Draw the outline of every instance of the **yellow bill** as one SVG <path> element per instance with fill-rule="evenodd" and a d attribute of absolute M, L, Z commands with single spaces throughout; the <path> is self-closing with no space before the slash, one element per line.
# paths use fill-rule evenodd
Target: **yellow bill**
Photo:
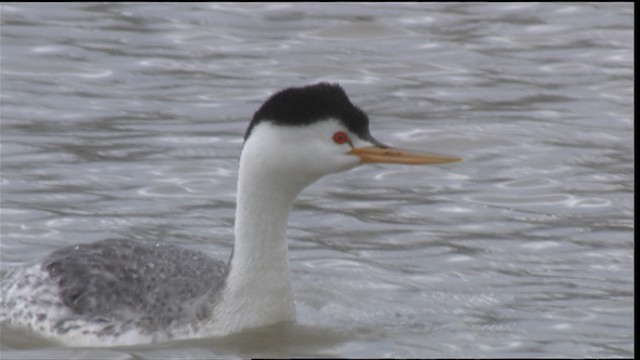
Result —
<path fill-rule="evenodd" d="M 462 159 L 453 157 L 437 155 L 426 154 L 390 148 L 372 146 L 370 147 L 353 148 L 350 153 L 351 154 L 359 157 L 363 163 L 387 163 L 410 164 L 442 164 L 462 161 Z"/>

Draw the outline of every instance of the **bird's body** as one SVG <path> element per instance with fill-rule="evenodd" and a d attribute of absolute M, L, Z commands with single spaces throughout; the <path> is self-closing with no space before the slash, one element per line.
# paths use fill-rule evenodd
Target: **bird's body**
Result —
<path fill-rule="evenodd" d="M 240 159 L 234 247 L 228 263 L 216 261 L 201 253 L 161 243 L 143 243 L 129 240 L 113 239 L 59 249 L 34 266 L 14 271 L 3 284 L 1 321 L 27 328 L 71 345 L 89 345 L 97 343 L 127 344 L 193 336 L 223 335 L 295 319 L 295 308 L 290 276 L 286 235 L 287 220 L 295 199 L 304 188 L 324 175 L 347 170 L 366 162 L 432 164 L 459 161 L 454 158 L 410 153 L 386 147 L 375 140 L 369 132 L 367 115 L 352 104 L 340 86 L 323 83 L 300 88 L 291 88 L 275 94 L 256 112 L 246 132 Z"/>

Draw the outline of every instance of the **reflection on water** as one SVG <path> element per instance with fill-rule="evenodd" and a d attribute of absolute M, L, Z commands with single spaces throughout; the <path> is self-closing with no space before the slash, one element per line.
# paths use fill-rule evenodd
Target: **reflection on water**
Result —
<path fill-rule="evenodd" d="M 1 171 L 2 219 L 1 267 L 3 274 L 63 246 L 114 237 L 163 239 L 225 260 L 231 248 L 237 160 L 247 122 L 264 98 L 284 87 L 322 81 L 339 81 L 357 104 L 369 113 L 375 138 L 398 147 L 457 155 L 465 162 L 435 167 L 368 166 L 323 179 L 302 194 L 290 221 L 289 238 L 299 323 L 220 339 L 200 339 L 123 348 L 76 349 L 60 347 L 22 331 L 2 326 L 2 358 L 207 358 L 223 356 L 455 357 L 633 356 L 633 7 L 629 4 L 478 4 L 456 3 L 432 4 L 151 4 L 74 3 L 52 5 L 2 4 Z"/>

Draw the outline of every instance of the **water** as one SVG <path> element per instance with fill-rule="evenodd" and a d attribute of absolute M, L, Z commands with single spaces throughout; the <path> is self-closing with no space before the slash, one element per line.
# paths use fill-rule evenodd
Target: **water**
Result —
<path fill-rule="evenodd" d="M 248 119 L 269 94 L 285 87 L 323 81 L 341 82 L 354 103 L 370 114 L 374 137 L 399 147 L 463 157 L 466 162 L 432 167 L 370 166 L 325 178 L 302 193 L 290 222 L 291 265 L 300 323 L 220 338 L 188 340 L 130 347 L 65 348 L 17 329 L 2 326 L 2 358 L 191 358 L 271 356 L 409 357 L 634 357 L 634 292 L 633 3 L 357 4 L 111 4 L 99 3 L 33 4 L 8 3 L 1 6 L 1 123 L 1 273 L 36 261 L 59 247 L 113 237 L 161 239 L 225 260 L 231 248 L 237 160 Z"/>

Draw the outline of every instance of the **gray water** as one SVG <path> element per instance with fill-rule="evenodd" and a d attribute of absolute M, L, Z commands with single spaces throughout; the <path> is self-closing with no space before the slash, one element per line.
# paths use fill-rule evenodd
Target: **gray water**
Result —
<path fill-rule="evenodd" d="M 289 223 L 290 252 L 299 323 L 230 336 L 125 347 L 66 348 L 18 329 L 2 325 L 1 358 L 141 358 L 146 359 L 272 356 L 379 357 L 634 357 L 634 292 L 633 3 L 333 4 L 117 4 L 99 3 L 31 4 L 5 3 L 1 10 L 1 273 L 34 262 L 59 247 L 114 237 L 163 240 L 225 260 L 232 246 L 237 162 L 247 121 L 263 100 L 279 89 L 322 81 L 341 82 L 354 103 L 369 113 L 373 136 L 398 147 L 463 157 L 462 163 L 425 167 L 375 165 L 324 178 L 303 192 Z"/>

